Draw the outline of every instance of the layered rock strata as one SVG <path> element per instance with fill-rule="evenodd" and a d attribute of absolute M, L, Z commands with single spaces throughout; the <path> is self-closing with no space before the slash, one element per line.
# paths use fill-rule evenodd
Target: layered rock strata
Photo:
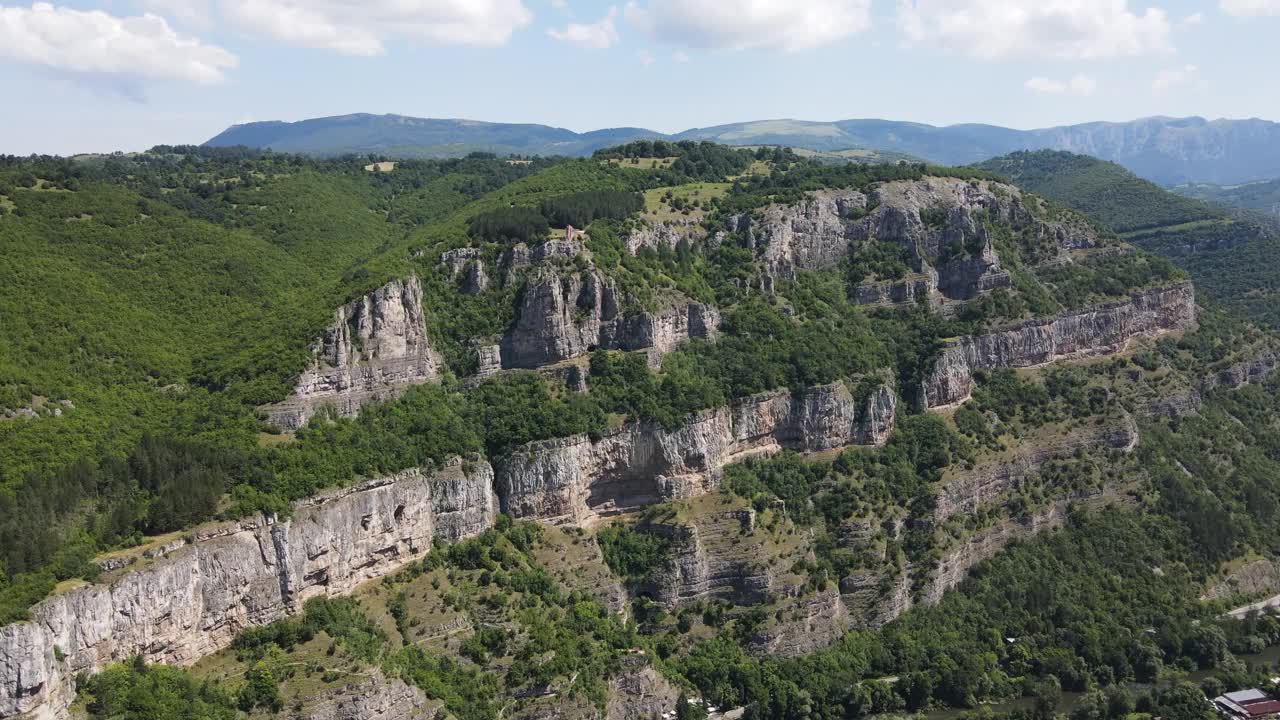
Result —
<path fill-rule="evenodd" d="M 618 294 L 611 280 L 595 270 L 565 272 L 549 267 L 536 269 L 531 273 L 521 299 L 516 322 L 500 342 L 500 365 L 506 368 L 534 368 L 556 363 L 583 355 L 597 348 L 620 350 L 654 349 L 666 353 L 690 338 L 713 338 L 719 327 L 720 317 L 715 308 L 701 303 L 674 301 L 661 310 L 623 312 Z"/>
<path fill-rule="evenodd" d="M 227 646 L 239 631 L 295 613 L 309 597 L 344 594 L 370 579 L 383 576 L 426 554 L 434 543 L 473 536 L 492 524 L 497 510 L 491 469 L 486 463 L 468 464 L 457 461 L 434 473 L 411 470 L 298 503 L 290 519 L 261 518 L 207 527 L 194 533 L 192 542 L 126 569 L 114 581 L 77 587 L 46 599 L 32 609 L 32 621 L 0 627 L 0 718 L 28 712 L 34 720 L 61 720 L 74 696 L 73 677 L 140 654 L 150 662 L 184 665 Z"/>
<path fill-rule="evenodd" d="M 1094 307 L 1084 311 L 1028 321 L 1003 330 L 984 335 L 963 337 L 947 343 L 923 383 L 922 394 L 926 408 L 934 408 L 955 405 L 967 399 L 973 389 L 976 372 L 1001 369 L 1034 367 L 1061 360 L 1112 354 L 1123 350 L 1131 340 L 1192 328 L 1196 318 L 1194 289 L 1190 283 L 1179 283 L 1133 293 L 1125 300 Z"/>
<path fill-rule="evenodd" d="M 875 241 L 900 244 L 911 261 L 913 271 L 926 274 L 928 281 L 908 283 L 870 283 L 854 292 L 864 302 L 903 302 L 908 292 L 921 297 L 936 295 L 963 300 L 1010 285 L 1010 277 L 1001 265 L 987 221 L 1011 227 L 1037 248 L 1037 261 L 1051 261 L 1067 250 L 1095 246 L 1099 236 L 1083 219 L 1067 213 L 1052 217 L 1041 199 L 1023 195 L 1016 187 L 985 181 L 932 177 L 883 183 L 870 196 L 855 190 L 826 190 L 811 192 L 797 204 L 769 206 L 755 215 L 741 215 L 729 220 L 729 230 L 743 234 L 750 246 L 764 246 L 763 257 L 769 278 L 793 279 L 797 271 L 830 269 Z"/>
<path fill-rule="evenodd" d="M 878 387 L 865 398 L 855 399 L 843 382 L 809 389 L 795 397 L 784 391 L 751 396 L 726 406 L 695 413 L 677 428 L 667 429 L 653 423 L 630 423 L 595 440 L 585 435 L 531 443 L 515 450 L 497 469 L 497 482 L 504 512 L 523 517 L 580 521 L 599 514 L 609 514 L 669 500 L 704 494 L 718 487 L 720 472 L 725 465 L 754 454 L 775 452 L 784 448 L 813 452 L 848 445 L 880 445 L 886 441 L 895 421 L 896 399 L 889 386 Z"/>
<path fill-rule="evenodd" d="M 443 368 L 442 359 L 432 348 L 428 337 L 420 284 L 415 276 L 406 280 L 390 282 L 366 296 L 337 309 L 332 325 L 312 347 L 312 363 L 301 374 L 290 397 L 283 402 L 263 408 L 271 424 L 285 430 L 296 430 L 323 406 L 332 406 L 342 416 L 356 415 L 367 402 L 392 397 L 412 385 L 438 380 Z"/>
<path fill-rule="evenodd" d="M 439 702 L 428 700 L 422 692 L 397 678 L 389 679 L 383 676 L 381 672 L 374 671 L 371 678 L 307 699 L 301 710 L 291 716 L 308 720 L 435 720 L 445 715 Z"/>
<path fill-rule="evenodd" d="M 967 577 L 971 567 L 992 557 L 1011 542 L 1063 524 L 1069 502 L 1094 500 L 1105 493 L 1092 492 L 1060 498 L 1026 517 L 1005 519 L 978 530 L 946 548 L 933 569 L 889 566 L 841 578 L 837 589 L 828 588 L 804 595 L 774 573 L 755 571 L 743 576 L 747 579 L 769 578 L 767 599 L 776 603 L 775 618 L 753 634 L 749 647 L 756 653 L 779 655 L 801 655 L 828 645 L 849 629 L 879 627 L 892 621 L 918 603 L 933 604 Z M 1009 457 L 950 475 L 940 486 L 933 515 L 938 524 L 952 517 L 971 514 L 1004 501 L 1049 463 L 1082 452 L 1129 452 L 1138 444 L 1137 425 L 1127 416 L 1099 428 L 1077 432 L 1054 442 L 1020 446 Z M 701 559 L 680 558 L 676 568 L 729 567 L 726 557 L 712 549 Z M 874 522 L 851 533 L 853 545 L 875 545 L 878 533 Z M 886 521 L 884 530 L 898 540 L 904 526 L 898 521 Z M 744 578 L 728 578 L 721 585 L 732 587 Z M 685 592 L 699 589 L 700 583 L 688 583 Z M 687 572 L 675 576 L 696 578 L 696 574 Z"/>

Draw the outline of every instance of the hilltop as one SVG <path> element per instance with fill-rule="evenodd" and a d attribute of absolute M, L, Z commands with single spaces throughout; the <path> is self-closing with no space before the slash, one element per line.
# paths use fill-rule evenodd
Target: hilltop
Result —
<path fill-rule="evenodd" d="M 965 124 L 940 127 L 917 123 L 872 119 L 856 119 L 827 122 L 772 120 L 735 123 L 668 134 L 639 128 L 605 129 L 582 133 L 536 124 L 509 124 L 450 119 L 424 119 L 393 115 L 356 114 L 292 122 L 262 122 L 233 126 L 205 143 L 213 147 L 238 145 L 328 156 L 350 153 L 375 153 L 395 157 L 457 157 L 476 150 L 506 154 L 584 156 L 603 148 L 636 139 L 703 140 L 733 145 L 775 145 L 829 152 L 856 149 L 904 154 L 947 165 L 969 164 L 1018 150 L 1055 149 L 1087 154 L 1118 163 L 1145 178 L 1162 185 L 1200 183 L 1230 184 L 1280 178 L 1280 124 L 1256 119 L 1242 120 L 1152 117 L 1126 122 L 1100 122 L 1032 130 L 1018 130 L 983 124 Z"/>
<path fill-rule="evenodd" d="M 1280 273 L 1272 259 L 1280 252 L 1280 238 L 1273 226 L 1215 204 L 1178 195 L 1140 178 L 1117 164 L 1066 152 L 1042 151 L 1015 153 L 980 163 L 975 166 L 998 174 L 1027 189 L 1085 213 L 1118 232 L 1124 239 L 1148 250 L 1169 257 L 1193 275 L 1205 299 L 1228 306 L 1256 320 L 1274 325 L 1280 322 L 1280 314 L 1274 310 L 1276 293 L 1280 291 Z"/>

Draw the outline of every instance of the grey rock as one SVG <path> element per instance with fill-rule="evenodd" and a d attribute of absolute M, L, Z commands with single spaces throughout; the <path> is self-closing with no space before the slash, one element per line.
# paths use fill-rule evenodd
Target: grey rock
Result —
<path fill-rule="evenodd" d="M 440 701 L 428 700 L 421 691 L 397 678 L 388 679 L 381 672 L 374 670 L 371 678 L 306 699 L 302 710 L 290 716 L 312 720 L 434 720 L 445 715 Z"/>
<path fill-rule="evenodd" d="M 420 284 L 415 276 L 403 281 L 393 281 L 364 297 L 336 310 L 333 324 L 313 346 L 311 365 L 300 375 L 292 395 L 285 401 L 262 408 L 270 422 L 283 430 L 296 430 L 322 407 L 331 406 L 342 416 L 356 415 L 366 403 L 393 397 L 410 386 L 439 380 L 444 363 L 431 346 L 427 331 Z"/>
<path fill-rule="evenodd" d="M 496 513 L 490 466 L 456 461 L 437 472 L 410 470 L 300 502 L 287 522 L 264 517 L 206 527 L 193 533 L 193 540 L 105 583 L 83 586 L 50 597 L 32 608 L 32 621 L 0 627 L 0 718 L 25 713 L 41 720 L 63 720 L 75 693 L 72 680 L 77 673 L 95 671 L 138 654 L 152 662 L 185 665 L 227 646 L 238 632 L 297 612 L 307 598 L 349 593 L 363 582 L 391 573 L 426 554 L 434 544 L 476 535 L 492 524 Z"/>
<path fill-rule="evenodd" d="M 915 181 L 895 181 L 882 184 L 874 190 L 877 202 L 871 210 L 869 198 L 857 191 L 826 190 L 814 192 L 795 205 L 767 207 L 757 218 L 745 215 L 730 219 L 729 229 L 743 234 L 750 245 L 763 245 L 769 286 L 773 278 L 792 279 L 798 270 L 832 269 L 873 240 L 902 244 L 912 259 L 914 271 L 936 281 L 926 285 L 914 279 L 910 285 L 873 287 L 858 291 L 866 303 L 895 304 L 937 292 L 950 299 L 965 300 L 1011 284 L 979 215 L 1027 233 L 1057 253 L 1076 248 L 1092 247 L 1099 241 L 1096 232 L 1078 215 L 1066 215 L 1049 219 L 1042 201 L 1023 194 L 1013 186 L 985 181 L 968 181 L 952 178 L 930 177 Z M 954 245 L 981 249 L 958 254 L 946 252 Z"/>
<path fill-rule="evenodd" d="M 666 353 L 691 337 L 713 338 L 721 319 L 715 309 L 699 303 L 675 301 L 660 311 L 622 313 L 617 292 L 611 280 L 595 269 L 566 272 L 558 268 L 542 266 L 531 271 L 521 299 L 515 324 L 501 340 L 501 361 L 505 368 L 533 368 L 553 364 L 581 356 L 597 348 L 621 350 L 654 349 Z"/>
<path fill-rule="evenodd" d="M 1028 321 L 991 334 L 965 337 L 949 342 L 923 382 L 923 395 L 926 407 L 933 408 L 958 404 L 970 396 L 976 371 L 1039 366 L 1059 360 L 1111 354 L 1122 350 L 1131 340 L 1191 328 L 1196 320 L 1195 295 L 1190 282 L 1136 292 L 1125 300 L 1051 318 Z"/>
<path fill-rule="evenodd" d="M 784 390 L 750 397 L 727 406 L 695 413 L 673 431 L 652 423 L 630 423 L 595 440 L 583 435 L 531 443 L 514 450 L 498 467 L 497 484 L 504 511 L 518 517 L 553 518 L 577 521 L 600 514 L 610 514 L 671 499 L 699 496 L 718 487 L 721 469 L 728 464 L 753 455 L 789 448 L 801 451 L 815 451 L 855 444 L 880 445 L 886 441 L 895 421 L 896 397 L 888 386 L 879 387 L 867 397 L 857 401 L 842 382 L 809 389 L 796 398 Z"/>

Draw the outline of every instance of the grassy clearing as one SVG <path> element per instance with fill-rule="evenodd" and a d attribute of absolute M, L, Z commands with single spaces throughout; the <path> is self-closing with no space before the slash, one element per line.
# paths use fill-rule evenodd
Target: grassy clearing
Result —
<path fill-rule="evenodd" d="M 651 221 L 659 221 L 700 220 L 704 213 L 704 208 L 713 200 L 725 195 L 731 187 L 731 183 L 690 183 L 690 184 L 653 189 L 645 192 L 645 209 L 643 217 Z"/>

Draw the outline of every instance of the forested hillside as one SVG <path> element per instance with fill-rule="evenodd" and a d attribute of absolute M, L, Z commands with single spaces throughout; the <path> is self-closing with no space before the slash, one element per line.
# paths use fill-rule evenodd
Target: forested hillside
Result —
<path fill-rule="evenodd" d="M 450 160 L 323 159 L 238 148 L 159 147 L 136 156 L 2 159 L 0 177 L 0 717 L 160 718 L 691 717 L 737 708 L 751 718 L 833 718 L 954 708 L 1031 696 L 1042 719 L 1065 689 L 1099 717 L 1203 718 L 1183 674 L 1203 669 L 1205 686 L 1251 683 L 1262 671 L 1235 658 L 1280 643 L 1275 618 L 1225 619 L 1224 609 L 1280 591 L 1276 341 L 1236 268 L 1271 239 L 1193 248 L 1207 233 L 1259 232 L 1219 211 L 1070 155 L 1018 155 L 982 168 L 827 163 L 778 148 L 642 139 L 579 158 L 525 160 L 478 153 Z"/>
<path fill-rule="evenodd" d="M 1080 155 L 1062 152 L 1043 151 L 1015 153 L 978 164 L 985 170 L 997 173 L 1034 192 L 1078 210 L 1113 228 L 1125 239 L 1153 253 L 1168 257 L 1191 273 L 1206 300 L 1221 303 L 1241 315 L 1275 327 L 1280 318 L 1274 311 L 1274 293 L 1280 289 L 1280 277 L 1270 260 L 1280 249 L 1280 235 L 1274 225 L 1255 217 L 1229 212 L 1226 207 L 1180 196 L 1137 177 L 1117 165 Z"/>
<path fill-rule="evenodd" d="M 1175 192 L 1185 196 L 1247 210 L 1255 211 L 1272 219 L 1280 220 L 1280 180 L 1254 182 L 1232 186 L 1224 186 L 1200 183 L 1180 185 L 1174 188 Z"/>

